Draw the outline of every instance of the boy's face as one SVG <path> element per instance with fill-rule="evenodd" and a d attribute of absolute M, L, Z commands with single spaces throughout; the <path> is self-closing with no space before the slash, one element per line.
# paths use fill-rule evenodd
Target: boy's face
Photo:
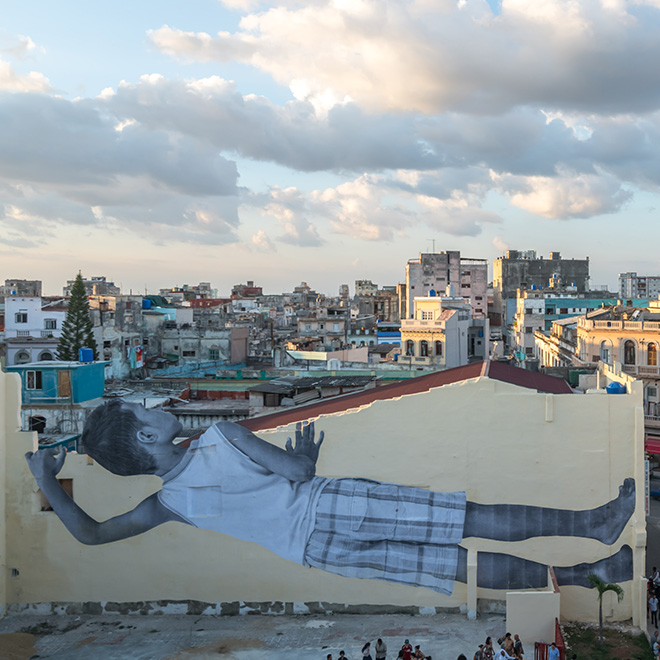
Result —
<path fill-rule="evenodd" d="M 173 414 L 157 409 L 147 409 L 138 403 L 122 403 L 123 407 L 130 409 L 141 423 L 142 427 L 138 432 L 137 436 L 141 446 L 156 458 L 159 468 L 158 473 L 164 472 L 174 467 L 186 452 L 186 448 L 176 445 L 172 442 L 181 431 L 183 427 Z"/>

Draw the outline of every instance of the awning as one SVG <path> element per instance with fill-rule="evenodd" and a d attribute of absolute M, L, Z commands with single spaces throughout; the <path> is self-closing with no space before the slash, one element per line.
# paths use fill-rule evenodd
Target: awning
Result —
<path fill-rule="evenodd" d="M 660 436 L 646 436 L 645 444 L 645 448 L 648 453 L 660 455 Z"/>

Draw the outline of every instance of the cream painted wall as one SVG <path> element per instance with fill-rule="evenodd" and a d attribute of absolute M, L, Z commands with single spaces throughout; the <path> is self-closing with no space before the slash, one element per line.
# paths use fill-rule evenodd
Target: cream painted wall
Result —
<path fill-rule="evenodd" d="M 485 378 L 479 378 L 319 418 L 316 427 L 327 432 L 318 467 L 319 474 L 338 477 L 357 476 L 445 491 L 466 490 L 470 500 L 486 503 L 505 502 L 578 509 L 594 508 L 615 497 L 626 476 L 637 480 L 637 512 L 613 547 L 589 539 L 543 538 L 511 544 L 467 538 L 462 545 L 480 551 L 508 552 L 556 566 L 599 560 L 617 552 L 624 543 L 634 548 L 636 576 L 643 576 L 645 531 L 642 451 L 641 392 L 624 395 L 548 395 Z M 91 548 L 74 541 L 53 513 L 39 511 L 38 491 L 22 455 L 33 446 L 32 434 L 16 434 L 15 442 L 7 443 L 6 497 L 7 567 L 19 570 L 20 576 L 7 582 L 7 602 L 16 603 L 59 601 L 134 601 L 164 599 L 193 599 L 205 601 L 306 601 L 456 607 L 466 603 L 466 585 L 457 583 L 451 598 L 426 590 L 378 582 L 343 578 L 287 562 L 257 546 L 173 522 L 133 539 Z M 74 499 L 91 515 L 101 520 L 128 510 L 159 487 L 159 478 L 116 478 L 83 456 L 69 455 L 61 477 L 74 479 Z M 573 619 L 596 620 L 597 602 L 592 590 L 565 586 L 562 590 L 562 614 Z M 614 605 L 614 619 L 639 618 L 643 600 L 639 581 L 624 583 L 625 601 Z M 293 431 L 291 427 L 262 432 L 262 437 L 282 445 Z M 505 593 L 479 589 L 478 597 L 504 599 Z"/>
<path fill-rule="evenodd" d="M 508 592 L 506 596 L 506 629 L 520 635 L 527 657 L 532 657 L 534 641 L 544 642 L 549 644 L 555 640 L 555 619 L 560 619 L 560 612 L 561 594 L 551 588 L 545 591 L 515 592 Z"/>

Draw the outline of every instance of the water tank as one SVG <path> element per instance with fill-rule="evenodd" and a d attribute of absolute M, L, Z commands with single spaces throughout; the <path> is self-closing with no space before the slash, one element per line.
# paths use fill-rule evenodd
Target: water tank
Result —
<path fill-rule="evenodd" d="M 93 353 L 93 349 L 89 348 L 80 348 L 78 352 L 78 361 L 82 363 L 89 363 L 94 361 Z"/>
<path fill-rule="evenodd" d="M 437 294 L 435 289 L 430 289 L 429 292 L 429 297 L 436 297 Z"/>
<path fill-rule="evenodd" d="M 151 309 L 152 303 L 151 299 L 146 298 L 142 300 L 142 309 Z"/>
<path fill-rule="evenodd" d="M 625 394 L 627 391 L 626 386 L 618 382 L 610 382 L 606 387 L 606 392 L 609 394 Z"/>

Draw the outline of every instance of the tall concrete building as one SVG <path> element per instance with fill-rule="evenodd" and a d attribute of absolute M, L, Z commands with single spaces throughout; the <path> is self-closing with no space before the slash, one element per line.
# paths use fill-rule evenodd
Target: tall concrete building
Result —
<path fill-rule="evenodd" d="M 552 280 L 554 286 L 574 286 L 577 293 L 583 293 L 589 289 L 589 258 L 581 259 L 562 259 L 559 252 L 550 252 L 548 259 L 537 257 L 535 250 L 520 251 L 508 250 L 504 256 L 493 261 L 493 286 L 494 322 L 500 321 L 503 328 L 511 325 L 516 308 L 516 297 L 518 288 L 544 288 Z"/>
<path fill-rule="evenodd" d="M 434 253 L 421 253 L 417 259 L 409 260 L 406 266 L 405 303 L 400 306 L 405 312 L 405 318 L 414 318 L 414 298 L 432 296 L 436 294 L 444 295 L 449 285 L 454 288 L 450 295 L 462 297 L 471 304 L 473 318 L 485 318 L 487 314 L 488 261 L 483 259 L 462 258 L 458 250 Z"/>
<path fill-rule="evenodd" d="M 619 294 L 622 299 L 641 298 L 656 298 L 660 293 L 660 275 L 654 276 L 638 276 L 636 272 L 619 273 Z"/>

